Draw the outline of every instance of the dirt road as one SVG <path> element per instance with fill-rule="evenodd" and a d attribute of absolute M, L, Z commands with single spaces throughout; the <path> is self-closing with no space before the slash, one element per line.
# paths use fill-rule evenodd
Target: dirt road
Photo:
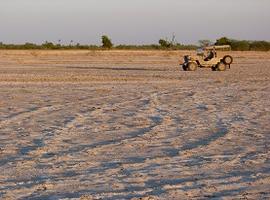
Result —
<path fill-rule="evenodd" d="M 230 71 L 222 72 L 214 72 L 208 69 L 200 69 L 195 72 L 184 72 L 178 65 L 178 59 L 188 52 L 144 51 L 2 51 L 0 58 L 0 198 L 5 199 L 106 199 L 114 200 L 123 199 L 223 199 L 270 199 L 270 53 L 240 52 L 233 52 L 235 63 Z"/>

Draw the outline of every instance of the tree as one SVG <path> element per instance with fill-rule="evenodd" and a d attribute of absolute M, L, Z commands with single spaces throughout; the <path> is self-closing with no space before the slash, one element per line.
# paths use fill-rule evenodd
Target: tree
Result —
<path fill-rule="evenodd" d="M 250 46 L 250 50 L 261 51 L 269 51 L 270 49 L 270 42 L 264 41 L 254 41 L 252 42 L 251 42 Z"/>
<path fill-rule="evenodd" d="M 226 38 L 228 37 L 223 37 L 221 38 L 216 40 L 215 46 L 216 45 L 231 45 L 232 42 L 231 39 Z"/>
<path fill-rule="evenodd" d="M 212 45 L 212 41 L 208 40 L 199 40 L 200 47 L 204 47 L 211 46 Z"/>
<path fill-rule="evenodd" d="M 110 49 L 114 46 L 113 45 L 110 38 L 108 36 L 104 35 L 102 37 L 102 47 L 105 48 Z"/>
<path fill-rule="evenodd" d="M 38 45 L 31 43 L 27 43 L 29 42 L 25 43 L 26 44 L 22 45 L 23 49 L 38 49 L 39 48 Z"/>
<path fill-rule="evenodd" d="M 250 50 L 250 43 L 249 41 L 241 40 L 240 41 L 236 40 L 232 40 L 231 45 L 232 49 L 238 51 L 246 51 Z"/>
<path fill-rule="evenodd" d="M 162 48 L 170 48 L 172 45 L 169 41 L 162 39 L 161 40 L 160 38 L 159 43 Z"/>
<path fill-rule="evenodd" d="M 55 47 L 55 46 L 52 42 L 44 41 L 46 42 L 42 44 L 42 47 L 45 49 L 54 49 Z"/>

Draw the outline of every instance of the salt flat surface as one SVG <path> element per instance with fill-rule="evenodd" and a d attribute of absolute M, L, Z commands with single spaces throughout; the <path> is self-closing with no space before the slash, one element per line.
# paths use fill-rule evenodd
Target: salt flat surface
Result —
<path fill-rule="evenodd" d="M 200 69 L 195 72 L 184 72 L 178 65 L 178 61 L 183 55 L 192 52 L 139 51 L 0 51 L 0 198 L 5 199 L 138 199 L 228 199 L 237 198 L 266 199 L 270 197 L 270 53 L 240 52 L 233 52 L 235 63 L 230 71 L 222 72 L 214 72 L 209 69 Z"/>

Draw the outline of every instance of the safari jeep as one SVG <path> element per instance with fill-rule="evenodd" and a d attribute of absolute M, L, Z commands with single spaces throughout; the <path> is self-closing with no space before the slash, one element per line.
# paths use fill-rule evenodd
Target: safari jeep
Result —
<path fill-rule="evenodd" d="M 224 51 L 227 50 L 231 50 L 231 47 L 228 45 L 224 45 L 222 46 L 213 46 L 205 47 L 202 49 L 197 50 L 197 56 L 191 57 L 193 56 L 188 55 L 184 56 L 184 61 L 181 65 L 184 71 L 196 71 L 198 67 L 203 68 L 210 68 L 214 71 L 224 71 L 229 68 L 230 69 L 232 62 L 233 64 L 233 60 L 232 56 L 228 55 L 222 56 L 218 55 L 218 51 L 220 50 Z"/>

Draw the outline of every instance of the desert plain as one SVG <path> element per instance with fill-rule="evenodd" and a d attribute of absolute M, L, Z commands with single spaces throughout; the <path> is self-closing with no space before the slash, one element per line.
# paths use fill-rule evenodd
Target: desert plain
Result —
<path fill-rule="evenodd" d="M 15 51 L 0 50 L 0 199 L 46 199 L 107 199 L 111 200 L 126 199 L 165 199 L 270 199 L 270 52 L 231 52 L 234 58 L 234 63 L 229 71 L 219 72 L 208 69 L 200 69 L 195 72 L 185 72 L 179 66 L 179 61 L 184 55 L 194 53 L 186 51 L 46 51 L 32 50 L 26 51 Z"/>

